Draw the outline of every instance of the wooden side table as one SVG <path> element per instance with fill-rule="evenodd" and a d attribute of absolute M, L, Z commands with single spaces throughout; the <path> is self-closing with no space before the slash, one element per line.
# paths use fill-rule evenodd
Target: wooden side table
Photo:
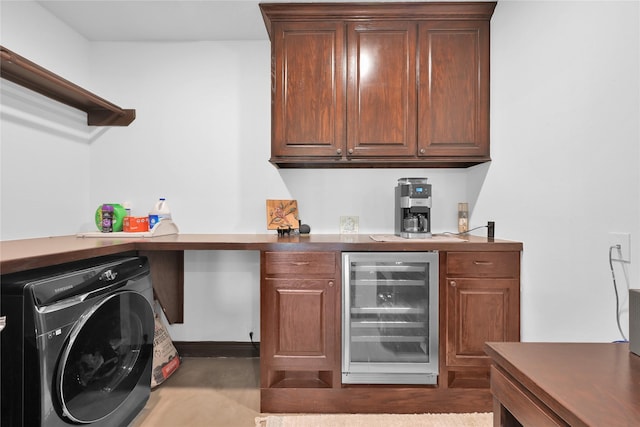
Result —
<path fill-rule="evenodd" d="M 491 377 L 491 390 L 494 397 L 494 426 L 599 426 L 640 426 L 640 357 L 630 352 L 628 344 L 608 343 L 532 343 L 497 342 L 485 344 L 485 351 L 492 358 Z"/>

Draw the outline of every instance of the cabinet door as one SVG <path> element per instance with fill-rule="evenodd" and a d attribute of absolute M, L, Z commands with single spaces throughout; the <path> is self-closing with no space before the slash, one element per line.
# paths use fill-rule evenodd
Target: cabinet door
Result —
<path fill-rule="evenodd" d="M 270 369 L 303 370 L 329 370 L 334 368 L 336 322 L 336 286 L 333 279 L 283 279 L 266 278 L 264 293 L 261 339 L 262 355 Z"/>
<path fill-rule="evenodd" d="M 294 22 L 274 24 L 272 47 L 272 157 L 285 156 L 340 156 L 345 143 L 344 120 L 344 106 L 345 102 L 344 85 L 345 78 L 344 53 L 344 24 L 337 22 Z"/>
<path fill-rule="evenodd" d="M 418 121 L 418 143 L 420 156 L 466 157 L 483 157 L 489 160 L 489 22 L 471 21 L 451 21 L 437 22 L 422 22 L 419 28 L 418 51 L 419 58 Z"/>
<path fill-rule="evenodd" d="M 349 23 L 348 32 L 348 118 L 347 124 L 348 134 L 348 157 L 392 156 L 397 157 L 416 155 L 416 72 L 415 61 L 417 25 L 412 22 L 378 22 Z"/>
<path fill-rule="evenodd" d="M 490 365 L 490 359 L 483 350 L 484 343 L 488 341 L 519 341 L 519 279 L 488 279 L 448 278 L 446 283 L 447 307 L 446 357 L 447 366 L 486 366 Z"/>

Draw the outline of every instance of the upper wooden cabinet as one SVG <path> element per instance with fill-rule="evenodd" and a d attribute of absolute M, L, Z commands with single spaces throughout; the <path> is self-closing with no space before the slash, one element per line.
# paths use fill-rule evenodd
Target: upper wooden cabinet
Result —
<path fill-rule="evenodd" d="M 418 126 L 419 156 L 434 157 L 451 157 L 477 159 L 476 163 L 490 160 L 489 139 L 489 21 L 446 21 L 444 22 L 423 22 L 419 26 L 418 49 L 419 53 L 418 68 L 419 72 L 418 93 Z"/>
<path fill-rule="evenodd" d="M 347 119 L 347 151 L 345 159 L 366 158 L 408 158 L 416 155 L 416 24 L 408 21 L 370 21 L 362 23 L 349 23 L 347 35 L 348 42 Z"/>
<path fill-rule="evenodd" d="M 272 46 L 272 156 L 279 158 L 323 158 L 340 156 L 345 139 L 344 115 L 346 110 L 344 91 L 345 86 L 344 41 L 344 27 L 340 22 L 324 21 L 311 24 L 303 22 L 275 22 Z"/>
<path fill-rule="evenodd" d="M 261 4 L 262 13 L 271 39 L 272 59 L 272 139 L 271 162 L 281 167 L 466 167 L 490 160 L 489 141 L 489 24 L 496 2 L 425 3 L 339 3 Z"/>

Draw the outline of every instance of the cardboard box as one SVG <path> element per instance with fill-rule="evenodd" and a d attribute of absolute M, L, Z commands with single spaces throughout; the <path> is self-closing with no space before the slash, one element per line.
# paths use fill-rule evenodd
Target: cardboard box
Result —
<path fill-rule="evenodd" d="M 149 231 L 148 217 L 125 217 L 123 223 L 123 232 L 145 232 Z"/>

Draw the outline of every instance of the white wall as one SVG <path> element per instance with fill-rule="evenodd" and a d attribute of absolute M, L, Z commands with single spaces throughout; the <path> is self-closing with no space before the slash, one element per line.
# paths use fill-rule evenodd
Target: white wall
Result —
<path fill-rule="evenodd" d="M 92 91 L 126 108 L 136 108 L 138 118 L 127 128 L 106 128 L 87 137 L 90 169 L 76 175 L 91 183 L 84 195 L 90 202 L 74 204 L 79 213 L 57 229 L 53 227 L 34 233 L 27 219 L 37 216 L 30 210 L 5 222 L 13 200 L 27 187 L 19 182 L 5 183 L 19 172 L 4 173 L 5 139 L 17 145 L 15 134 L 6 134 L 4 113 L 2 119 L 2 239 L 75 232 L 78 227 L 91 227 L 93 212 L 100 202 L 132 201 L 135 213 L 145 214 L 158 196 L 166 196 L 182 233 L 265 233 L 265 198 L 294 198 L 299 202 L 301 217 L 317 233 L 337 233 L 339 215 L 359 215 L 361 233 L 392 231 L 393 191 L 397 177 L 429 176 L 434 190 L 434 232 L 456 230 L 456 203 L 470 201 L 472 226 L 496 220 L 497 237 L 525 242 L 522 263 L 522 339 L 529 341 L 610 341 L 619 338 L 615 322 L 615 302 L 608 262 L 608 231 L 632 232 L 632 263 L 624 270 L 616 264 L 619 286 L 626 287 L 625 272 L 632 287 L 638 287 L 640 255 L 640 166 L 639 2 L 503 2 L 498 3 L 492 22 L 491 114 L 492 162 L 467 169 L 279 170 L 268 163 L 270 130 L 270 56 L 268 39 L 255 41 L 180 43 L 92 43 L 80 56 L 88 60 Z M 251 330 L 259 340 L 259 257 L 257 252 L 194 251 L 186 253 L 185 324 L 169 327 L 174 340 L 246 341 Z M 46 147 L 31 124 L 13 124 L 39 147 Z M 65 33 L 59 25 L 49 24 L 52 33 Z M 24 29 L 18 25 L 11 30 L 16 39 Z M 55 195 L 59 189 L 48 184 L 47 190 Z M 28 18 L 16 12 L 14 18 Z"/>
<path fill-rule="evenodd" d="M 85 114 L 27 90 L 3 79 L 0 83 L 1 117 L 0 140 L 0 237 L 4 240 L 33 237 L 71 234 L 78 231 L 89 207 L 90 184 L 89 179 L 89 158 L 90 146 L 87 142 L 92 130 L 87 127 Z M 89 85 L 89 43 L 37 4 L 30 2 L 3 1 L 1 5 L 0 24 L 0 44 L 5 47 L 81 85 Z"/>
<path fill-rule="evenodd" d="M 484 176 L 472 217 L 496 216 L 498 235 L 524 241 L 522 285 L 522 337 L 526 340 L 608 341 L 619 337 L 615 323 L 615 297 L 608 260 L 608 232 L 632 232 L 633 262 L 630 266 L 615 265 L 618 284 L 626 288 L 623 266 L 629 274 L 632 287 L 639 287 L 640 167 L 640 84 L 640 10 L 638 2 L 536 2 L 499 2 L 492 20 L 492 80 L 491 93 L 492 165 L 471 172 L 470 181 Z M 623 322 L 627 330 L 626 289 L 623 300 L 625 310 Z"/>

